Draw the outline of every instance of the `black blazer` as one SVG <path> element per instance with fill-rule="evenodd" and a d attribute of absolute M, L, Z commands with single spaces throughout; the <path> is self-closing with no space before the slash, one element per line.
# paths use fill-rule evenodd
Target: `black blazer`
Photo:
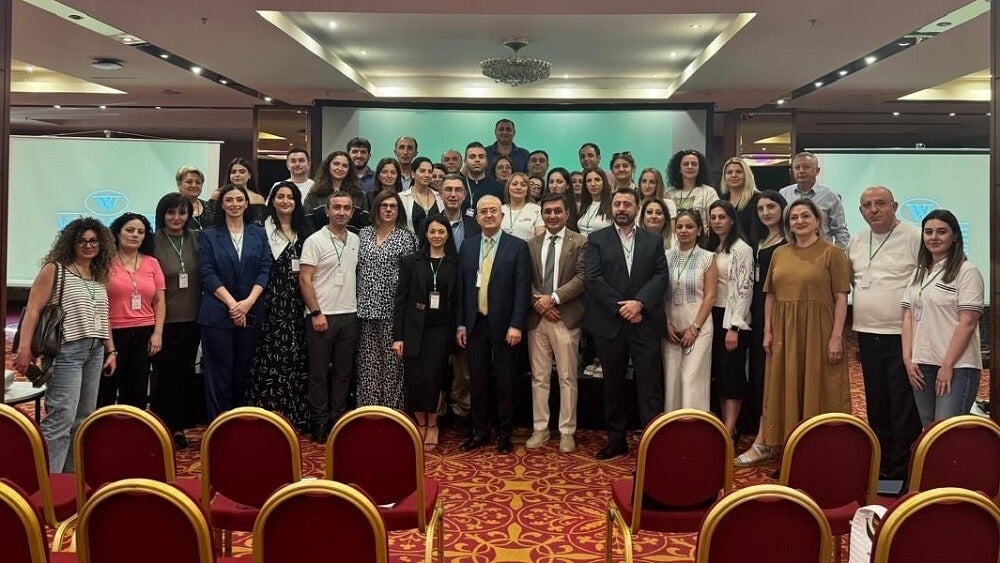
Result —
<path fill-rule="evenodd" d="M 668 269 L 665 257 L 662 237 L 640 228 L 635 228 L 635 242 L 631 275 L 627 270 L 624 253 L 616 226 L 612 225 L 589 234 L 585 255 L 585 268 L 587 281 L 585 322 L 589 331 L 596 335 L 607 338 L 615 338 L 624 325 L 629 323 L 619 316 L 619 301 L 635 299 L 643 303 L 642 321 L 633 326 L 639 333 L 649 338 L 666 338 L 666 317 L 663 303 L 668 287 Z"/>
<path fill-rule="evenodd" d="M 429 295 L 433 286 L 428 257 L 419 251 L 399 258 L 399 278 L 394 301 L 393 332 L 393 341 L 402 341 L 404 345 L 404 353 L 406 357 L 417 358 L 421 347 L 425 316 L 428 306 Z M 454 306 L 457 287 L 458 266 L 455 257 L 447 255 L 443 258 L 437 274 L 438 284 L 448 283 L 449 297 L 440 304 L 446 319 L 455 319 Z M 449 350 L 453 347 L 455 328 L 453 323 L 448 333 Z"/>
<path fill-rule="evenodd" d="M 514 236 L 498 231 L 499 239 L 495 249 L 488 291 L 489 322 L 491 333 L 495 335 L 505 335 L 508 328 L 526 329 L 526 321 L 531 291 L 531 276 L 530 255 L 526 242 Z M 478 290 L 476 282 L 479 266 L 479 257 L 482 234 L 465 238 L 460 252 L 457 303 L 457 324 L 471 330 L 474 325 L 478 308 Z"/>

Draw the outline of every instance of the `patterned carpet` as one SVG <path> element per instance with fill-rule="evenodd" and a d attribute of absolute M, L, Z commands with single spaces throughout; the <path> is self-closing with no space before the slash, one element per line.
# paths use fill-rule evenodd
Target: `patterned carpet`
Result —
<path fill-rule="evenodd" d="M 443 432 L 438 450 L 427 455 L 426 472 L 443 483 L 442 496 L 445 509 L 445 557 L 450 562 L 493 563 L 520 562 L 546 563 L 603 561 L 604 537 L 604 511 L 609 499 L 610 480 L 629 475 L 634 471 L 636 442 L 630 441 L 631 455 L 608 462 L 596 462 L 594 452 L 604 445 L 604 433 L 583 430 L 577 433 L 578 450 L 570 455 L 558 452 L 558 438 L 539 450 L 528 451 L 523 447 L 530 431 L 523 429 L 514 435 L 515 451 L 513 455 L 500 455 L 491 447 L 468 453 L 459 451 L 460 438 L 452 432 Z M 634 538 L 636 562 L 693 562 L 696 538 L 694 534 L 671 535 L 643 533 Z M 423 538 L 415 531 L 390 534 L 391 562 L 415 562 L 423 560 Z M 203 427 L 188 433 L 191 445 L 177 454 L 178 477 L 200 475 L 198 452 Z M 319 476 L 323 475 L 323 447 L 302 439 L 303 475 Z M 850 357 L 853 410 L 860 417 L 866 416 L 860 371 L 856 361 L 856 349 L 852 341 Z M 778 467 L 776 462 L 756 468 L 735 470 L 736 487 L 774 481 L 768 476 Z M 234 534 L 234 555 L 250 559 L 252 542 L 247 534 Z M 985 371 L 979 397 L 987 396 L 989 375 Z M 738 453 L 750 445 L 751 438 L 745 436 L 736 449 Z M 615 560 L 622 559 L 620 542 L 616 545 Z"/>

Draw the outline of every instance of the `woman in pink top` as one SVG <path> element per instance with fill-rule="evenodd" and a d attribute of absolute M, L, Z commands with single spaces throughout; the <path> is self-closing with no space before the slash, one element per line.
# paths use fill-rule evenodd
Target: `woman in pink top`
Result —
<path fill-rule="evenodd" d="M 113 260 L 107 288 L 112 337 L 118 354 L 115 372 L 102 378 L 98 396 L 98 407 L 119 403 L 145 409 L 147 405 L 147 394 L 151 357 L 160 351 L 166 311 L 165 296 L 165 280 L 158 261 L 153 256 L 154 246 L 151 226 L 147 217 L 127 211 L 109 226 L 117 247 Z"/>

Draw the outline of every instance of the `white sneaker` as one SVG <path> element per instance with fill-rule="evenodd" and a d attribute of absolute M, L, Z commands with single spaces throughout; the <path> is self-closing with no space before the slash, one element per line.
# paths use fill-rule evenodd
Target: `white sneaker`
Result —
<path fill-rule="evenodd" d="M 562 434 L 560 438 L 559 451 L 565 453 L 569 453 L 575 451 L 576 446 L 573 434 Z"/>
<path fill-rule="evenodd" d="M 551 436 L 548 430 L 536 430 L 528 440 L 525 445 L 526 449 L 536 449 L 544 446 Z"/>
<path fill-rule="evenodd" d="M 593 377 L 595 372 L 596 364 L 591 364 L 586 366 L 583 371 L 583 375 L 587 377 Z"/>
<path fill-rule="evenodd" d="M 603 378 L 603 369 L 601 365 L 597 365 L 593 373 L 592 377 L 597 378 Z"/>

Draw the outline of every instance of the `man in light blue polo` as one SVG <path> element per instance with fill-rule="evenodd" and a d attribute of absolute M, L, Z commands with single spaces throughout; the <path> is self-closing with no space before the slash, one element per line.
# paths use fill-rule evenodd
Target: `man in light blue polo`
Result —
<path fill-rule="evenodd" d="M 816 181 L 820 170 L 818 159 L 815 155 L 809 152 L 800 152 L 793 157 L 792 164 L 792 173 L 796 183 L 782 188 L 779 193 L 790 203 L 803 198 L 810 199 L 818 206 L 823 215 L 822 236 L 842 249 L 846 249 L 850 239 L 850 234 L 847 227 L 845 214 L 840 194 L 828 187 L 820 184 Z"/>

